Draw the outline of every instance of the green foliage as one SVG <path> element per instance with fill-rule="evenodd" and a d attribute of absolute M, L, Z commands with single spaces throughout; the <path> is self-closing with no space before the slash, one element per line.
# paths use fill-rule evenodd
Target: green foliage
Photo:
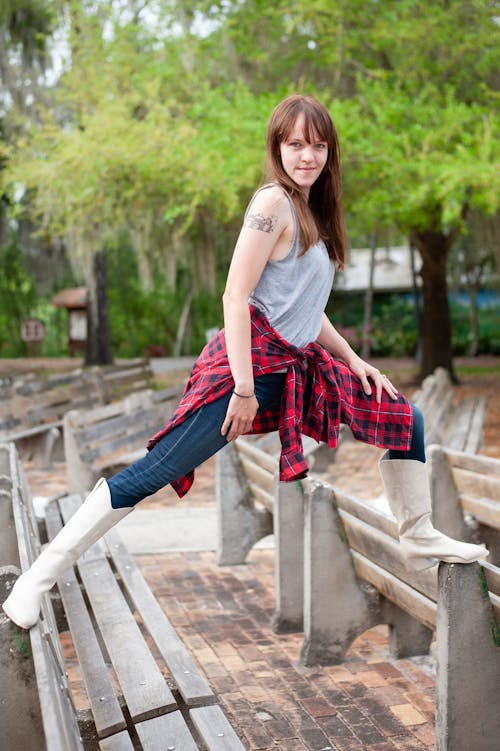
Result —
<path fill-rule="evenodd" d="M 397 294 L 390 295 L 375 295 L 373 306 L 372 323 L 370 332 L 371 354 L 376 357 L 389 356 L 415 356 L 418 344 L 418 335 L 414 301 Z M 356 350 L 360 349 L 362 329 L 364 298 L 362 294 L 343 295 L 334 296 L 329 313 L 335 326 L 341 331 Z M 478 309 L 479 341 L 478 354 L 500 355 L 500 304 Z M 455 356 L 468 355 L 472 338 L 469 306 L 452 300 L 450 304 L 452 328 L 452 347 Z"/>
<path fill-rule="evenodd" d="M 16 212 L 27 212 L 47 238 L 64 236 L 70 253 L 90 283 L 89 257 L 105 246 L 114 272 L 109 274 L 112 336 L 115 355 L 137 352 L 156 343 L 171 350 L 185 298 L 193 292 L 191 349 L 199 349 L 205 330 L 220 321 L 221 263 L 227 261 L 227 244 L 219 242 L 220 235 L 232 236 L 245 204 L 262 175 L 265 124 L 275 102 L 294 89 L 316 94 L 329 106 L 339 131 L 343 156 L 346 209 L 352 234 L 359 237 L 383 227 L 454 237 L 464 229 L 464 216 L 470 207 L 483 214 L 497 210 L 499 194 L 499 144 L 495 85 L 498 30 L 495 5 L 485 0 L 393 0 L 356 3 L 349 0 L 279 0 L 271 5 L 260 0 L 170 0 L 164 3 L 112 3 L 75 1 L 65 4 L 64 24 L 69 50 L 59 82 L 36 99 L 36 117 L 18 111 L 8 144 L 0 141 L 0 179 Z M 20 0 L 7 8 L 32 8 L 32 15 L 0 17 L 11 50 L 38 33 L 42 52 L 55 23 L 57 4 Z M 390 307 L 373 324 L 374 351 L 411 351 L 416 346 L 412 313 Z M 124 236 L 132 245 L 140 263 L 123 256 Z M 405 325 L 389 335 L 390 314 L 401 316 Z M 203 263 L 203 230 L 216 225 L 220 231 L 207 240 Z M 202 276 L 199 269 L 216 267 L 217 279 Z"/>
<path fill-rule="evenodd" d="M 31 658 L 32 654 L 31 647 L 31 642 L 29 636 L 23 631 L 17 631 L 15 634 L 15 641 L 17 649 L 23 658 L 27 659 Z"/>
<path fill-rule="evenodd" d="M 33 281 L 24 267 L 20 248 L 12 238 L 6 245 L 0 247 L 0 299 L 2 303 L 0 307 L 0 354 L 4 356 L 19 356 L 24 354 L 24 345 L 20 338 L 20 328 L 22 320 L 27 317 L 31 317 L 36 302 L 36 298 Z"/>

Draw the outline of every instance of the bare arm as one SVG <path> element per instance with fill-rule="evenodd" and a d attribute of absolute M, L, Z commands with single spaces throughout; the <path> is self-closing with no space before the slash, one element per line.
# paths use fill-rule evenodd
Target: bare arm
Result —
<path fill-rule="evenodd" d="M 257 398 L 243 398 L 254 393 L 254 384 L 251 354 L 251 333 L 248 300 L 291 217 L 287 201 L 279 189 L 270 188 L 258 194 L 254 200 L 236 244 L 228 275 L 223 301 L 226 343 L 229 362 L 235 385 L 235 392 L 230 401 L 226 418 L 222 427 L 222 432 L 230 441 L 249 430 L 258 409 Z"/>
<path fill-rule="evenodd" d="M 368 396 L 372 393 L 372 388 L 368 379 L 372 379 L 376 392 L 376 399 L 380 404 L 382 391 L 384 388 L 392 399 L 397 399 L 397 391 L 387 377 L 381 374 L 380 371 L 363 360 L 357 355 L 348 343 L 345 338 L 340 335 L 324 313 L 322 320 L 322 324 L 318 342 L 336 357 L 344 361 L 349 367 L 360 379 L 362 383 L 363 389 Z"/>

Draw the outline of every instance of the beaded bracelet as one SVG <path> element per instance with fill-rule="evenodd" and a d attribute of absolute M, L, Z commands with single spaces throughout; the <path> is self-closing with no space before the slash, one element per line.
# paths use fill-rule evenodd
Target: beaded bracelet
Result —
<path fill-rule="evenodd" d="M 233 390 L 233 394 L 241 398 L 251 398 L 255 396 L 255 393 L 253 393 L 249 395 L 244 395 L 240 394 Z"/>

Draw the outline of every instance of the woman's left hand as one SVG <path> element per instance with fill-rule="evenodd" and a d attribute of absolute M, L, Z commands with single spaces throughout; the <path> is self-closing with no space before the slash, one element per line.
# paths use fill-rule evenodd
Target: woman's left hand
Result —
<path fill-rule="evenodd" d="M 361 381 L 364 392 L 368 395 L 372 395 L 372 388 L 369 379 L 374 383 L 377 404 L 381 402 L 382 389 L 386 391 L 391 399 L 397 400 L 398 392 L 386 375 L 382 374 L 378 369 L 366 362 L 356 355 L 348 364 L 353 373 L 358 376 Z"/>

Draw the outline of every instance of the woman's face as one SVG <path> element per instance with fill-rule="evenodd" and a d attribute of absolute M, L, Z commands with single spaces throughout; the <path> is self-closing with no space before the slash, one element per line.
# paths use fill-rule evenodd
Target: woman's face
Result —
<path fill-rule="evenodd" d="M 280 154 L 283 167 L 288 176 L 295 182 L 307 197 L 311 187 L 322 172 L 328 157 L 328 145 L 326 141 L 321 140 L 318 134 L 314 133 L 312 137 L 312 143 L 308 141 L 304 127 L 305 121 L 304 114 L 300 113 L 289 135 L 280 145 Z"/>

